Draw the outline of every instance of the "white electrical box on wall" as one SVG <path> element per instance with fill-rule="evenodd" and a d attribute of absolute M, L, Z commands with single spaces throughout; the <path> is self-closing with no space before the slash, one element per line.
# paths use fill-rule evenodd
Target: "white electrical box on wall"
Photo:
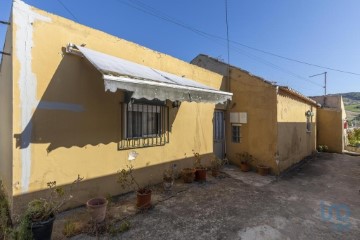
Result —
<path fill-rule="evenodd" d="M 230 115 L 230 123 L 247 123 L 247 113 L 245 112 L 231 112 Z"/>
<path fill-rule="evenodd" d="M 240 123 L 247 123 L 247 112 L 240 112 Z"/>

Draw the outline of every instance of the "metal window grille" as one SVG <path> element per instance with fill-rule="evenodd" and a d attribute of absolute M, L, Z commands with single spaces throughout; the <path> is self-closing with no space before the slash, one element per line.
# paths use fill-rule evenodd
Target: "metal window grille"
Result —
<path fill-rule="evenodd" d="M 241 137 L 240 126 L 238 125 L 232 125 L 232 142 L 236 143 L 240 143 L 241 141 Z"/>
<path fill-rule="evenodd" d="M 147 147 L 156 146 L 160 146 L 164 145 L 169 142 L 169 126 L 168 107 L 164 106 L 145 104 L 124 104 L 124 109 L 123 113 L 124 117 L 124 135 L 122 139 L 119 144 L 119 149 L 125 149 Z"/>

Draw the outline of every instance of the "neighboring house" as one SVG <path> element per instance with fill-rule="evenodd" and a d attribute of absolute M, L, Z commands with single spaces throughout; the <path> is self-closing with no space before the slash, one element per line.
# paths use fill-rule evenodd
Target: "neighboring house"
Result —
<path fill-rule="evenodd" d="M 270 166 L 273 173 L 277 174 L 293 165 L 312 153 L 316 150 L 316 114 L 318 106 L 316 102 L 287 87 L 278 86 L 237 67 L 229 65 L 214 58 L 201 54 L 190 62 L 193 64 L 215 72 L 224 76 L 221 89 L 233 93 L 233 99 L 228 106 L 218 105 L 214 118 L 214 148 L 218 156 L 222 157 L 226 152 L 226 157 L 232 162 L 236 164 L 240 163 L 237 153 L 247 152 L 255 157 L 254 167 L 258 164 Z M 230 73 L 230 78 L 227 77 Z"/>
<path fill-rule="evenodd" d="M 317 145 L 324 145 L 328 146 L 328 150 L 332 152 L 342 153 L 345 147 L 347 140 L 346 125 L 346 113 L 343 101 L 342 96 L 334 95 L 328 96 L 316 96 L 311 98 L 321 104 L 322 108 L 318 109 L 317 128 Z"/>
<path fill-rule="evenodd" d="M 18 211 L 33 197 L 43 194 L 48 182 L 56 181 L 58 185 L 68 186 L 79 175 L 85 178 L 74 195 L 73 205 L 83 204 L 90 197 L 108 194 L 113 195 L 123 193 L 120 185 L 116 183 L 116 172 L 130 164 L 135 167 L 135 174 L 141 184 L 152 184 L 162 180 L 163 170 L 176 163 L 179 170 L 184 167 L 192 166 L 192 149 L 204 156 L 211 156 L 213 152 L 213 125 L 212 120 L 216 104 L 230 101 L 232 94 L 218 90 L 222 82 L 222 76 L 172 57 L 90 28 L 32 7 L 19 0 L 14 0 L 12 14 L 6 37 L 4 51 L 12 55 L 2 55 L 0 87 L 0 174 L 14 213 Z"/>

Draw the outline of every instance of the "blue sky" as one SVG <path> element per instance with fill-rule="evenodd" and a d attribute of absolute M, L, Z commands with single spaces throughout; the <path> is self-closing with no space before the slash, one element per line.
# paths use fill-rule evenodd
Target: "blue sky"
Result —
<path fill-rule="evenodd" d="M 355 91 L 360 91 L 360 1 L 356 0 L 307 0 L 297 1 L 275 0 L 228 0 L 228 16 L 230 40 L 236 42 L 283 56 L 310 63 L 351 72 L 358 73 L 359 75 L 346 74 L 293 62 L 272 56 L 235 44 L 231 44 L 230 51 L 230 63 L 271 81 L 275 81 L 280 85 L 287 85 L 307 95 L 322 95 L 324 91 L 323 86 L 323 76 L 311 78 L 308 76 L 328 71 L 328 93 L 337 93 Z M 105 0 L 101 1 L 89 0 L 59 0 L 70 10 L 77 20 L 56 0 L 47 1 L 41 0 L 26 0 L 25 2 L 36 7 L 61 16 L 77 21 L 83 24 L 181 59 L 185 61 L 191 61 L 197 54 L 202 53 L 227 61 L 225 10 L 225 0 L 153 0 L 149 1 L 141 0 Z M 0 0 L 0 20 L 8 20 L 12 0 Z M 2 47 L 7 26 L 0 25 L 0 46 Z M 208 35 L 204 36 L 204 33 L 221 37 L 217 38 Z"/>

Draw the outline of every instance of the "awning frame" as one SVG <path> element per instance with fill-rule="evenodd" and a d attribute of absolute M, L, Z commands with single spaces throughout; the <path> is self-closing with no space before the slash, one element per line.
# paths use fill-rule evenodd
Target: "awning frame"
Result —
<path fill-rule="evenodd" d="M 231 93 L 216 90 L 192 80 L 188 83 L 196 86 L 190 86 L 179 84 L 183 81 L 188 81 L 185 79 L 181 79 L 180 83 L 162 82 L 160 78 L 155 80 L 153 79 L 140 78 L 136 76 L 131 76 L 117 72 L 107 71 L 106 72 L 101 69 L 92 61 L 91 57 L 85 55 L 81 50 L 103 55 L 102 57 L 108 56 L 113 59 L 115 58 L 123 61 L 127 61 L 135 66 L 135 70 L 137 66 L 141 72 L 142 68 L 150 69 L 159 74 L 162 78 L 167 78 L 166 73 L 169 77 L 169 81 L 172 76 L 178 79 L 181 77 L 139 64 L 130 62 L 130 61 L 105 54 L 71 44 L 66 47 L 66 52 L 75 55 L 85 58 L 102 74 L 106 91 L 116 92 L 119 89 L 131 92 L 133 92 L 133 98 L 138 99 L 145 98 L 149 100 L 156 99 L 163 101 L 168 100 L 173 101 L 205 102 L 216 103 L 224 103 L 231 99 L 233 94 Z"/>

